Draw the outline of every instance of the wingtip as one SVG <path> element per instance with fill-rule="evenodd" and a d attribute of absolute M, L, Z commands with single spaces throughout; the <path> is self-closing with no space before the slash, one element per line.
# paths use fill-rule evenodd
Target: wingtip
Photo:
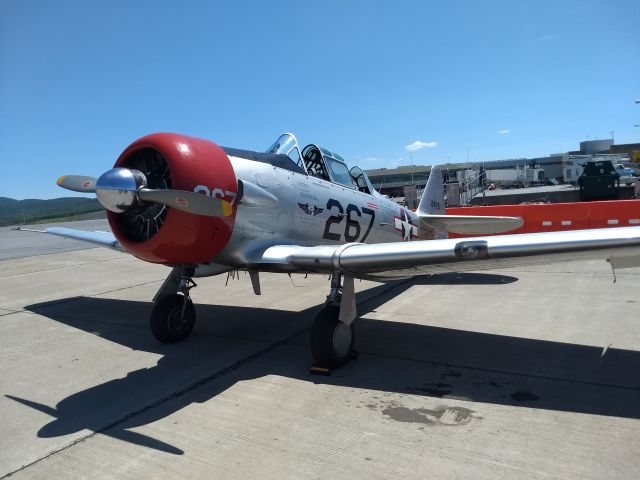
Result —
<path fill-rule="evenodd" d="M 57 180 L 56 183 L 58 186 L 62 186 L 61 185 L 64 180 L 65 176 L 64 175 L 60 176 Z"/>

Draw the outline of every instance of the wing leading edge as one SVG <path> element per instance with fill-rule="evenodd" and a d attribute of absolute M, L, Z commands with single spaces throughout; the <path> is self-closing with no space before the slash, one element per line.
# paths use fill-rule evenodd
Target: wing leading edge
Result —
<path fill-rule="evenodd" d="M 335 246 L 302 247 L 298 246 L 275 246 L 265 250 L 261 262 L 274 267 L 279 265 L 284 269 L 325 273 L 338 271 L 359 278 L 384 279 L 456 271 L 473 271 L 578 260 L 603 259 L 610 261 L 616 268 L 626 268 L 640 265 L 640 226 L 619 228 L 521 234 L 455 239 L 446 239 L 409 242 L 374 244 L 350 244 Z"/>

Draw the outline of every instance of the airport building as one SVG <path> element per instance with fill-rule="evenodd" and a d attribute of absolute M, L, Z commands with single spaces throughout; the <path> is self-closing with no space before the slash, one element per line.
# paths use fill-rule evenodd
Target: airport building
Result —
<path fill-rule="evenodd" d="M 561 153 L 554 153 L 546 157 L 530 158 L 520 158 L 479 162 L 444 163 L 440 164 L 446 183 L 456 183 L 463 184 L 478 176 L 481 171 L 486 172 L 487 181 L 491 182 L 493 178 L 509 178 L 511 172 L 514 181 L 533 184 L 548 183 L 564 183 L 571 180 L 566 178 L 566 166 L 572 164 L 571 160 L 575 157 L 583 158 L 590 158 L 595 155 L 616 155 L 613 160 L 623 162 L 640 161 L 640 143 L 614 145 L 612 139 L 580 142 L 580 150 Z M 377 190 L 391 197 L 404 197 L 405 186 L 415 185 L 420 191 L 425 185 L 432 167 L 423 165 L 412 165 L 389 169 L 385 168 L 366 170 L 367 175 Z"/>

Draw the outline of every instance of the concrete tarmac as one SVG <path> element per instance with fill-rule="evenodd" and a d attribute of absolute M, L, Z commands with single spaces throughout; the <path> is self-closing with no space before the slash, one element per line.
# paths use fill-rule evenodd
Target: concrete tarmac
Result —
<path fill-rule="evenodd" d="M 0 260 L 2 260 L 55 253 L 73 251 L 80 249 L 95 248 L 91 245 L 73 241 L 73 243 L 63 238 L 49 235 L 46 235 L 47 239 L 42 239 L 42 234 L 33 232 L 15 232 L 13 227 L 0 227 Z M 109 225 L 107 219 L 97 219 L 78 222 L 67 222 L 51 224 L 43 224 L 24 226 L 29 229 L 42 230 L 51 226 L 77 228 L 92 231 L 110 231 Z"/>
<path fill-rule="evenodd" d="M 330 287 L 326 276 L 262 275 L 263 296 L 254 296 L 248 276 L 201 279 L 192 293 L 199 317 L 192 337 L 174 346 L 157 344 L 147 327 L 152 298 L 169 271 L 166 267 L 144 263 L 126 255 L 69 241 L 53 254 L 48 243 L 60 241 L 49 236 L 4 230 L 0 232 L 0 249 L 9 253 L 0 266 L 0 478 L 115 478 L 120 479 L 173 478 L 349 478 L 492 478 L 630 479 L 640 477 L 640 378 L 639 268 L 619 271 L 616 284 L 606 262 L 581 262 L 472 274 L 448 274 L 386 284 L 358 282 L 357 359 L 327 377 L 310 375 L 309 328 Z"/>

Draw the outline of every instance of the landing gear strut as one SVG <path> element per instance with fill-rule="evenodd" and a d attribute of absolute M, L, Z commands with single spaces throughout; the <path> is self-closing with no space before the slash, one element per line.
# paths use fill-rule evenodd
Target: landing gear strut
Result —
<path fill-rule="evenodd" d="M 150 318 L 150 328 L 156 339 L 162 343 L 173 343 L 188 338 L 195 324 L 196 314 L 195 309 L 189 295 L 189 291 L 197 285 L 191 278 L 194 273 L 193 267 L 176 267 L 169 276 L 154 299 L 155 303 Z M 180 293 L 168 293 L 176 290 Z"/>
<path fill-rule="evenodd" d="M 352 277 L 345 277 L 344 286 L 342 286 L 342 273 L 333 273 L 331 280 L 331 290 L 325 306 L 318 314 L 312 327 L 310 341 L 312 355 L 314 359 L 314 364 L 311 368 L 312 373 L 328 374 L 332 370 L 344 365 L 348 360 L 356 356 L 354 349 L 355 333 L 353 325 L 355 318 L 355 296 Z"/>

